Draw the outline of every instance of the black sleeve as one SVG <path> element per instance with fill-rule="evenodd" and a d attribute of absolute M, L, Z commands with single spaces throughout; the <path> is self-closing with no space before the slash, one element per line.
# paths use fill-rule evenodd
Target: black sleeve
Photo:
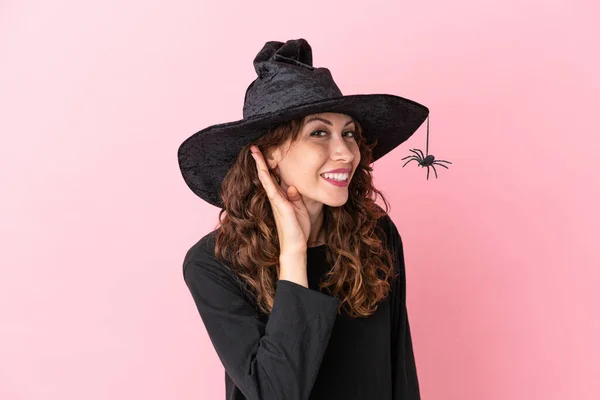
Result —
<path fill-rule="evenodd" d="M 410 328 L 406 303 L 406 275 L 402 239 L 393 221 L 389 217 L 387 235 L 391 245 L 392 255 L 394 259 L 394 267 L 399 276 L 394 283 L 391 301 L 392 323 L 392 343 L 391 348 L 393 380 L 392 388 L 393 400 L 420 400 L 420 392 Z"/>
<path fill-rule="evenodd" d="M 336 318 L 339 299 L 286 280 L 277 280 L 273 308 L 266 323 L 261 322 L 257 311 L 242 292 L 242 288 L 231 271 L 217 260 L 210 247 L 197 245 L 186 254 L 183 269 L 183 275 L 213 345 L 226 371 L 247 399 L 259 400 L 282 399 L 299 400 L 308 398 L 317 376 Z"/>

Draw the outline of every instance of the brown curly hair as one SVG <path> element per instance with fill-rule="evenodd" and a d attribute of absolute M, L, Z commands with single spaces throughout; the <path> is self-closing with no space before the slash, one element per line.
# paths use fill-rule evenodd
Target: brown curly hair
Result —
<path fill-rule="evenodd" d="M 373 186 L 372 171 L 372 149 L 377 143 L 364 141 L 360 124 L 355 119 L 356 129 L 355 135 L 362 157 L 349 186 L 349 198 L 343 206 L 335 207 L 323 206 L 323 225 L 326 241 L 327 262 L 333 266 L 320 282 L 320 288 L 341 300 L 337 313 L 345 310 L 350 317 L 366 317 L 375 312 L 380 301 L 388 296 L 391 289 L 391 283 L 396 277 L 389 249 L 381 239 L 384 232 L 376 221 L 387 214 L 389 205 L 383 194 Z M 276 283 L 279 275 L 279 243 L 276 226 L 269 199 L 258 177 L 257 170 L 248 144 L 241 151 L 222 183 L 220 193 L 224 206 L 219 215 L 220 226 L 216 236 L 215 255 L 221 262 L 227 261 L 249 292 L 260 312 L 268 314 L 273 307 Z M 304 118 L 299 118 L 272 128 L 253 143 L 266 155 L 266 150 L 280 146 L 289 139 L 294 143 L 302 129 Z M 374 194 L 379 194 L 385 205 L 385 211 L 375 203 Z M 281 183 L 281 178 L 276 170 L 271 170 L 271 175 L 277 183 Z"/>

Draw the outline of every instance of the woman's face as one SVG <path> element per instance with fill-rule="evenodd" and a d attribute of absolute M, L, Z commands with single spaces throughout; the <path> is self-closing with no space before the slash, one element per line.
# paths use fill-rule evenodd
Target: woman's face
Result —
<path fill-rule="evenodd" d="M 356 126 L 349 115 L 335 113 L 320 113 L 306 116 L 297 140 L 292 143 L 288 142 L 273 152 L 274 160 L 267 160 L 272 168 L 274 163 L 282 179 L 281 187 L 285 190 L 291 185 L 295 186 L 303 197 L 308 209 L 316 212 L 323 203 L 336 208 L 346 203 L 348 196 L 348 188 L 354 173 L 360 161 L 360 153 L 357 141 Z M 324 178 L 321 174 L 339 168 L 348 168 L 348 183 L 344 186 L 336 186 Z"/>

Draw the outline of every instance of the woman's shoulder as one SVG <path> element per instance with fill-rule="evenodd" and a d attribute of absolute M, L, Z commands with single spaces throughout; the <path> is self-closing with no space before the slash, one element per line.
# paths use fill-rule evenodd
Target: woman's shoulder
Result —
<path fill-rule="evenodd" d="M 222 260 L 217 259 L 215 253 L 216 236 L 218 229 L 208 233 L 193 244 L 187 251 L 184 257 L 183 264 L 183 274 L 185 279 L 195 275 L 201 275 L 212 280 L 221 280 L 225 279 L 238 284 L 235 274 L 233 274 L 230 266 Z"/>
<path fill-rule="evenodd" d="M 376 205 L 384 215 L 380 217 L 377 221 L 377 225 L 382 229 L 388 241 L 394 241 L 399 234 L 397 227 L 390 215 L 382 208 L 378 205 Z"/>
<path fill-rule="evenodd" d="M 184 258 L 184 265 L 190 262 L 201 260 L 210 259 L 214 257 L 215 242 L 217 230 L 208 233 L 194 243 L 187 251 Z"/>

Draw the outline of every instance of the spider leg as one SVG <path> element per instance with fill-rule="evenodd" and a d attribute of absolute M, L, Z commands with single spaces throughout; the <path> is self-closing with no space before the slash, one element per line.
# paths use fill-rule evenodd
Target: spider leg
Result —
<path fill-rule="evenodd" d="M 414 150 L 419 151 L 420 155 L 420 156 L 423 160 L 425 157 L 423 154 L 422 150 L 418 149 L 414 149 Z"/>
<path fill-rule="evenodd" d="M 436 169 L 435 168 L 433 165 L 433 163 L 431 166 L 433 169 L 436 176 L 436 180 L 438 178 Z M 443 163 L 442 166 L 444 166 Z"/>
<path fill-rule="evenodd" d="M 430 171 L 429 166 L 427 166 L 427 172 L 428 170 L 427 175 L 427 181 L 429 179 L 429 175 Z"/>
<path fill-rule="evenodd" d="M 408 156 L 403 158 L 404 161 L 404 158 L 413 157 L 417 158 L 416 159 L 419 163 L 420 165 L 422 161 L 425 161 L 422 158 L 417 155 L 418 156 Z"/>
<path fill-rule="evenodd" d="M 417 158 L 422 159 L 424 159 L 423 155 L 422 157 L 422 152 L 418 149 L 410 149 L 410 151 L 417 155 Z M 417 152 L 418 150 L 419 152 L 419 153 Z"/>
<path fill-rule="evenodd" d="M 444 160 L 435 160 L 438 162 L 446 162 L 450 164 L 452 164 L 452 162 Z"/>
<path fill-rule="evenodd" d="M 418 161 L 418 158 L 417 157 L 413 155 L 409 155 L 409 156 L 402 158 L 402 160 L 412 157 L 416 158 Z"/>
<path fill-rule="evenodd" d="M 417 161 L 419 164 L 419 162 L 416 158 L 412 158 L 404 164 L 403 167 L 406 166 L 409 162 L 413 161 Z M 415 156 L 410 156 L 413 157 Z"/>
<path fill-rule="evenodd" d="M 443 164 L 438 164 L 438 165 L 443 167 L 447 169 L 449 169 L 448 166 L 447 166 Z M 437 160 L 432 163 L 433 164 L 437 164 Z"/>

